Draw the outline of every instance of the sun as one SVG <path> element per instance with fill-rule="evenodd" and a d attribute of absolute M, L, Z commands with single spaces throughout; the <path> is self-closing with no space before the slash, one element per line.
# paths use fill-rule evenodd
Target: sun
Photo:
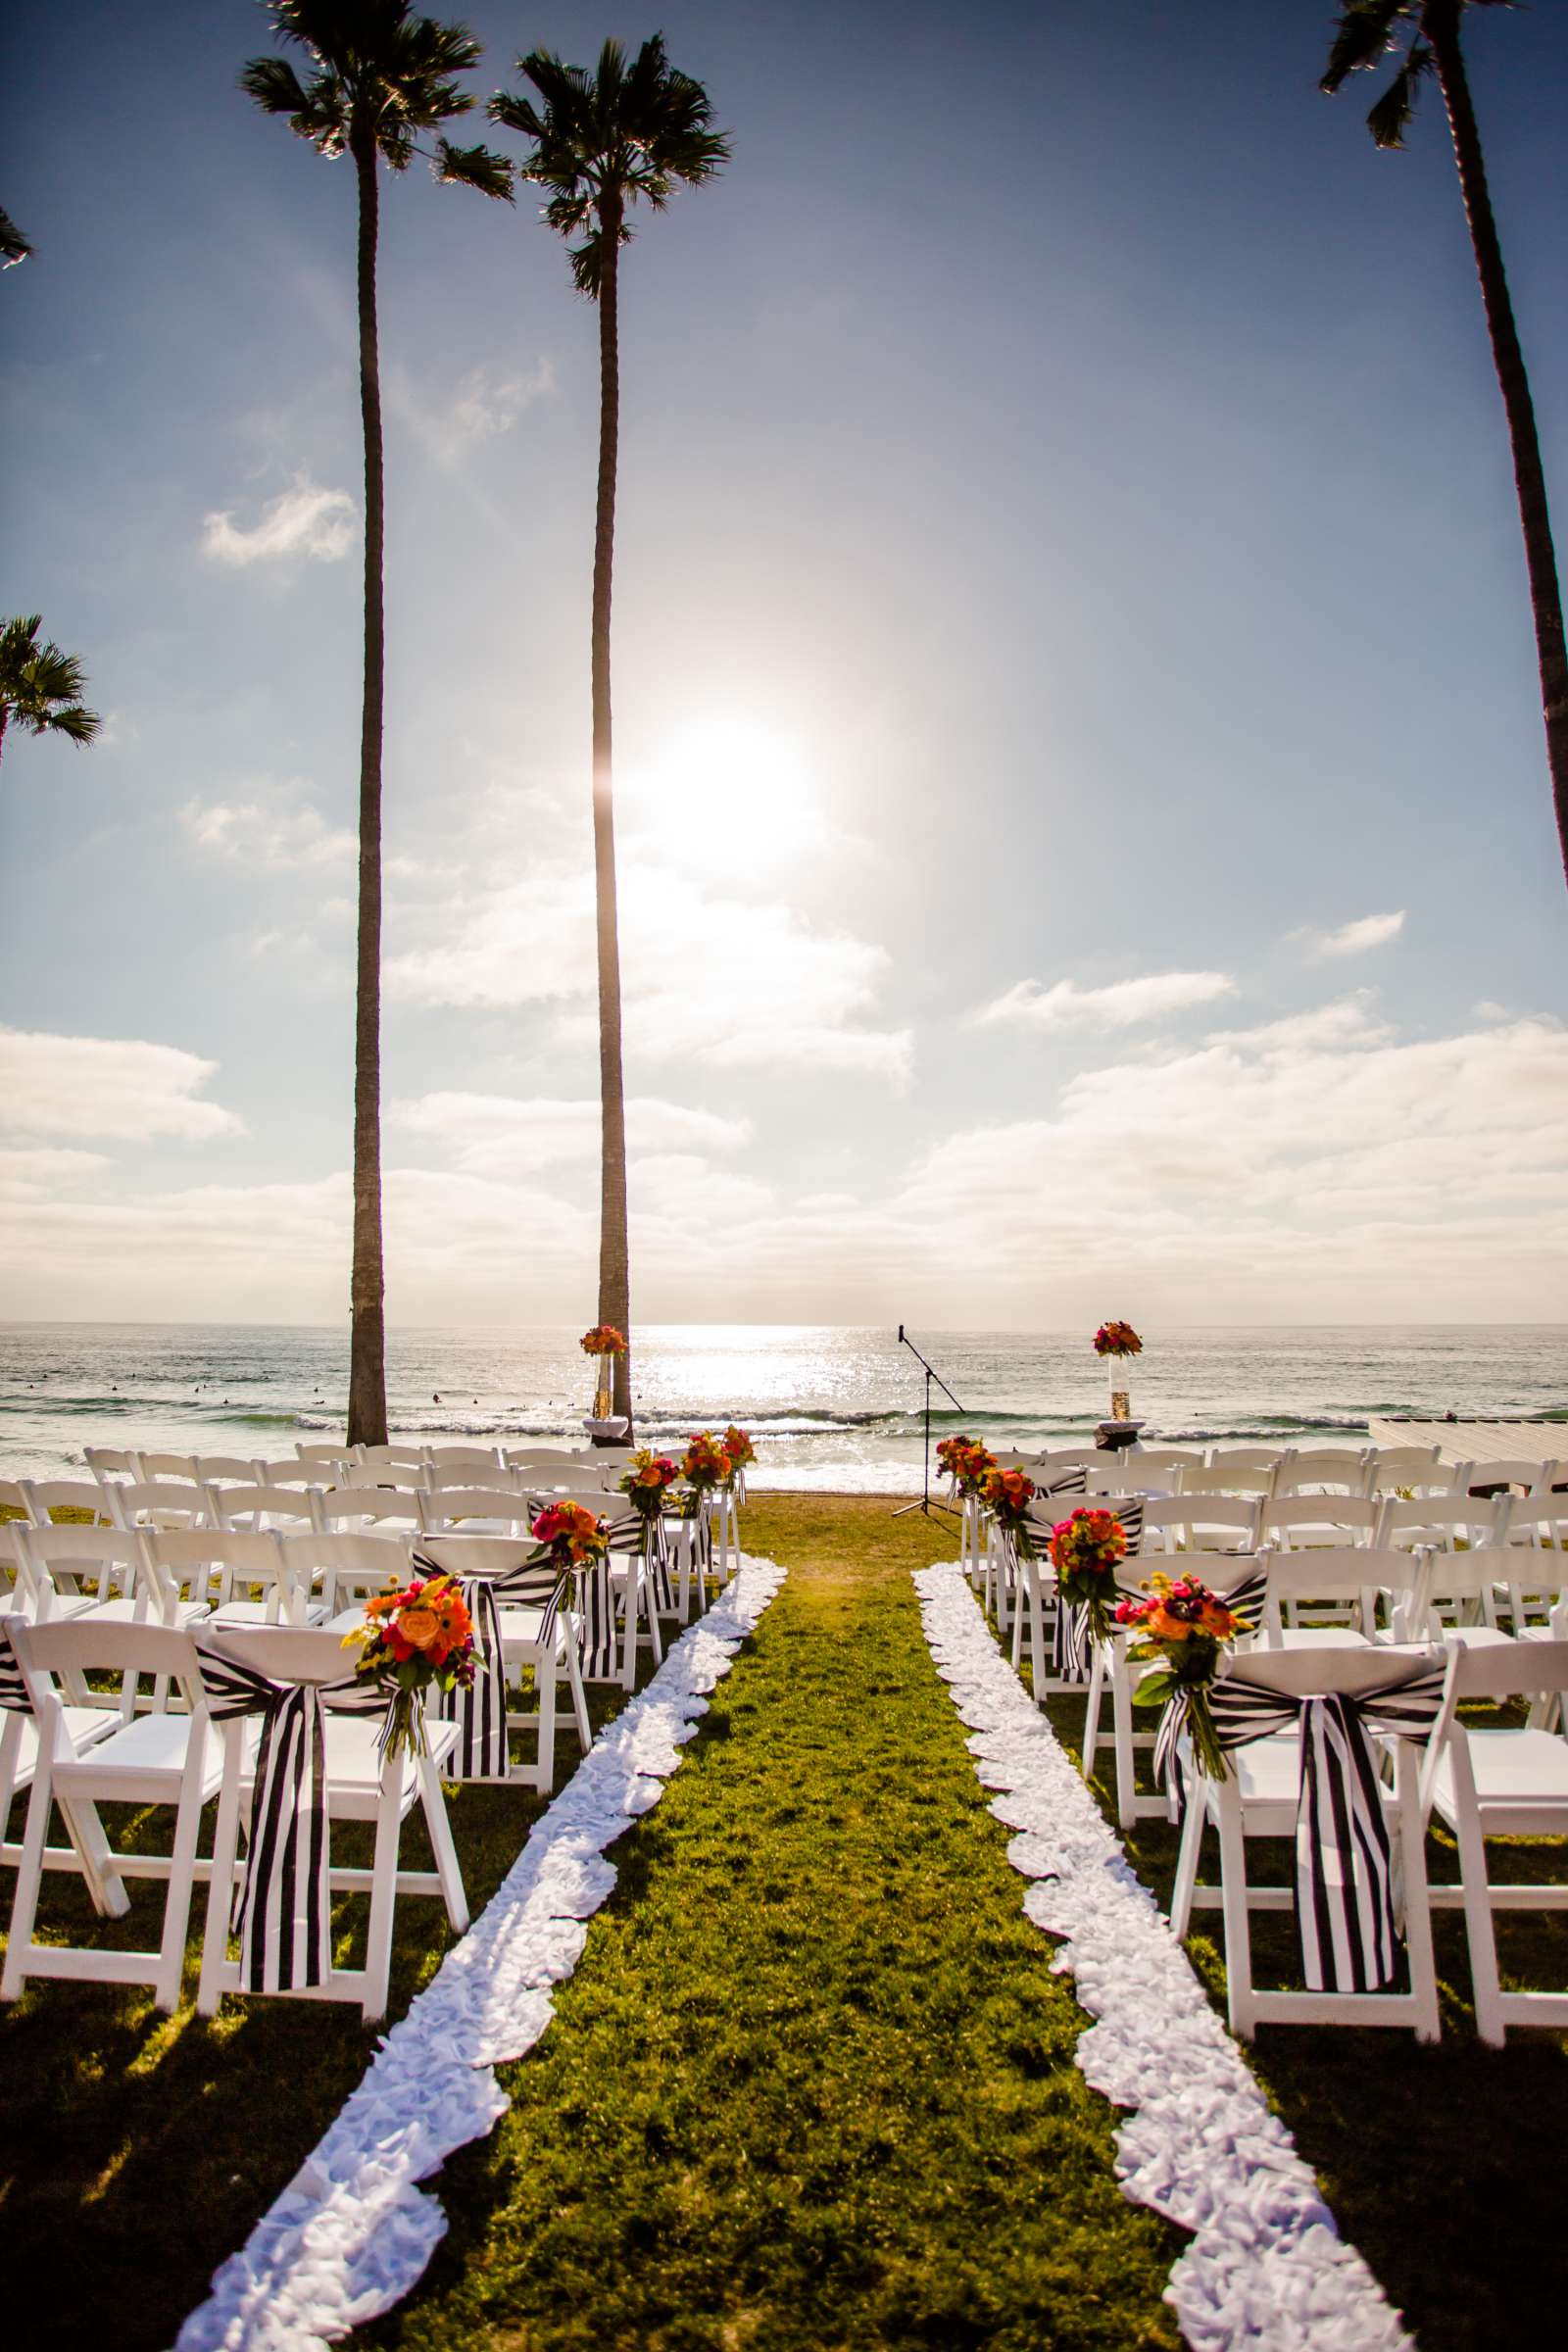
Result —
<path fill-rule="evenodd" d="M 731 714 L 715 714 L 682 723 L 662 739 L 648 760 L 631 765 L 616 789 L 630 830 L 655 835 L 665 855 L 710 870 L 763 861 L 771 866 L 800 858 L 822 841 L 825 826 L 813 762 L 800 741 L 766 723 Z"/>

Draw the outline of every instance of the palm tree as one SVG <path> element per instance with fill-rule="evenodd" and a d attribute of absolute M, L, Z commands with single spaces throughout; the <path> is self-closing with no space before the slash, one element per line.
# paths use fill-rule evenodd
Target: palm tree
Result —
<path fill-rule="evenodd" d="M 1568 877 L 1568 655 L 1544 478 L 1531 392 L 1515 323 L 1460 40 L 1460 23 L 1466 7 L 1509 6 L 1512 0 L 1348 0 L 1342 6 L 1331 56 L 1319 87 L 1335 94 L 1354 71 L 1375 68 L 1392 53 L 1401 60 L 1389 85 L 1368 113 L 1367 123 L 1379 148 L 1401 148 L 1422 78 L 1435 74 L 1445 100 L 1481 287 L 1482 298 L 1510 437 L 1537 640 L 1549 768 L 1561 856 Z"/>
<path fill-rule="evenodd" d="M 518 173 L 548 191 L 543 220 L 566 238 L 576 288 L 598 304 L 601 392 L 592 616 L 593 799 L 602 1115 L 602 1196 L 598 1319 L 630 1336 L 625 1127 L 613 824 L 611 674 L 611 620 L 619 405 L 617 307 L 619 251 L 633 236 L 626 215 L 638 200 L 662 210 L 678 185 L 700 185 L 713 177 L 731 151 L 728 136 L 710 130 L 712 107 L 701 83 L 669 67 L 662 34 L 646 39 L 629 68 L 621 42 L 606 40 L 594 74 L 541 48 L 518 60 L 518 68 L 543 104 L 499 92 L 489 105 L 490 118 L 534 142 Z M 632 1426 L 630 1348 L 614 1361 L 612 1409 Z"/>
<path fill-rule="evenodd" d="M 305 51 L 312 69 L 305 84 L 280 57 L 254 58 L 242 72 L 241 86 L 266 113 L 287 117 L 290 128 L 329 159 L 352 157 L 358 189 L 358 321 L 365 471 L 364 667 L 360 797 L 349 1442 L 377 1444 L 386 1442 L 384 1298 L 380 1149 L 381 800 L 384 653 L 383 579 L 383 464 L 376 302 L 378 159 L 401 173 L 417 151 L 416 136 L 469 111 L 476 102 L 450 78 L 476 64 L 481 48 L 465 27 L 412 15 L 410 0 L 270 0 L 275 36 Z M 480 146 L 460 150 L 439 135 L 431 158 L 435 176 L 511 201 L 511 172 L 506 161 Z"/>
<path fill-rule="evenodd" d="M 60 734 L 80 745 L 90 744 L 100 729 L 100 717 L 81 703 L 86 683 L 79 659 L 65 654 L 51 642 L 37 643 L 41 614 L 0 622 L 0 751 L 8 725 L 13 721 L 35 735 Z"/>

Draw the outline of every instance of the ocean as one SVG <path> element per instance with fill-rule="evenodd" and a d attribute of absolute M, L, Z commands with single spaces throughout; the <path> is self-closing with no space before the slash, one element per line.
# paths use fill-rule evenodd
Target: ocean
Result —
<path fill-rule="evenodd" d="M 61 1476 L 80 1467 L 86 1445 L 273 1459 L 292 1454 L 296 1441 L 342 1434 L 346 1411 L 347 1337 L 340 1329 L 263 1326 L 0 1324 L 0 1477 Z M 1329 1443 L 1361 1438 L 1372 1415 L 1568 1418 L 1568 1325 L 1150 1329 L 1125 1380 L 1148 1441 Z M 639 1437 L 662 1446 L 734 1417 L 751 1430 L 759 1449 L 753 1487 L 910 1494 L 921 1487 L 923 1372 L 890 1329 L 720 1325 L 637 1328 L 634 1386 Z M 389 1423 L 393 1438 L 577 1442 L 594 1384 L 573 1330 L 412 1330 L 388 1334 Z M 932 1437 L 967 1429 L 999 1448 L 1083 1443 L 1108 1408 L 1108 1378 L 1085 1333 L 910 1332 L 962 1406 L 933 1390 Z"/>

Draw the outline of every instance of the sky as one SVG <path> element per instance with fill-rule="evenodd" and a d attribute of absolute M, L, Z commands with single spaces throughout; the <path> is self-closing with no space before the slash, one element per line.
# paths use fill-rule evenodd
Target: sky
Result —
<path fill-rule="evenodd" d="M 1404 155 L 1378 154 L 1362 124 L 1377 84 L 1318 95 L 1332 11 L 1317 0 L 1054 0 L 955 11 L 918 1 L 681 0 L 651 20 L 478 0 L 481 98 L 537 43 L 579 61 L 662 25 L 673 63 L 706 81 L 735 152 L 723 178 L 640 220 L 625 262 L 613 666 L 635 1318 L 1060 1328 L 1114 1312 L 1137 1322 L 1544 1320 L 1568 1316 L 1568 926 L 1509 455 L 1445 122 L 1429 95 Z M 9 736 L 0 767 L 0 1312 L 47 1318 L 346 1322 L 363 483 L 355 359 L 355 184 L 237 91 L 269 20 L 250 0 L 63 1 L 11 15 L 0 48 L 6 205 L 38 251 L 0 279 L 8 610 L 33 612 L 85 664 L 106 731 L 92 749 Z M 589 817 L 589 592 L 597 408 L 596 322 L 530 193 L 500 206 L 414 171 L 383 185 L 380 298 L 387 424 L 387 895 L 383 1084 L 390 1324 L 561 1323 L 595 1312 L 598 1121 Z M 1568 541 L 1568 0 L 1472 14 L 1468 54 L 1561 541 Z"/>

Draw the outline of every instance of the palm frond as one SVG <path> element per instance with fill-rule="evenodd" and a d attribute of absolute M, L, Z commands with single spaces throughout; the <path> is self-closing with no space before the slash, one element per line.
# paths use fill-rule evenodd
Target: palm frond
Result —
<path fill-rule="evenodd" d="M 435 177 L 444 184 L 465 184 L 499 200 L 514 202 L 513 167 L 507 159 L 480 144 L 460 149 L 440 137 L 432 169 Z"/>
<path fill-rule="evenodd" d="M 573 278 L 579 290 L 597 297 L 611 254 L 633 235 L 626 215 L 639 200 L 662 211 L 678 185 L 700 185 L 713 176 L 732 153 L 729 137 L 711 129 L 712 105 L 701 83 L 670 67 L 662 35 L 655 33 L 628 64 L 622 43 L 607 39 L 593 74 L 540 48 L 518 60 L 518 71 L 532 86 L 534 98 L 498 92 L 488 107 L 491 119 L 533 142 L 516 174 L 547 191 L 543 220 L 566 238 Z"/>
<path fill-rule="evenodd" d="M 0 628 L 0 705 L 8 718 L 35 734 L 58 732 L 80 744 L 89 743 L 100 729 L 101 719 L 80 702 L 86 683 L 81 662 L 51 642 L 37 643 L 41 614 L 8 619 Z"/>
<path fill-rule="evenodd" d="M 1413 113 L 1420 82 L 1435 67 L 1434 52 L 1424 44 L 1418 43 L 1412 46 L 1405 63 L 1387 89 L 1368 112 L 1367 124 L 1378 147 L 1387 150 L 1400 149 Z"/>
<path fill-rule="evenodd" d="M 278 40 L 304 50 L 315 69 L 303 85 L 286 60 L 253 59 L 241 77 L 243 87 L 265 111 L 288 116 L 291 127 L 328 156 L 341 154 L 356 137 L 367 139 L 392 171 L 405 171 L 416 149 L 416 137 L 473 110 L 477 99 L 454 78 L 478 63 L 481 47 L 466 26 L 413 14 L 411 0 L 270 0 L 272 28 Z M 451 149 L 441 141 L 434 161 L 437 175 L 502 192 L 460 167 L 449 171 L 446 159 L 483 151 Z"/>
<path fill-rule="evenodd" d="M 6 212 L 0 207 L 0 266 L 8 268 L 31 256 L 34 250 L 32 244 L 17 226 Z"/>
<path fill-rule="evenodd" d="M 1372 68 L 1395 46 L 1396 25 L 1410 15 L 1409 0 L 1349 0 L 1342 7 L 1328 64 L 1318 85 L 1323 94 L 1335 95 L 1351 73 Z"/>

